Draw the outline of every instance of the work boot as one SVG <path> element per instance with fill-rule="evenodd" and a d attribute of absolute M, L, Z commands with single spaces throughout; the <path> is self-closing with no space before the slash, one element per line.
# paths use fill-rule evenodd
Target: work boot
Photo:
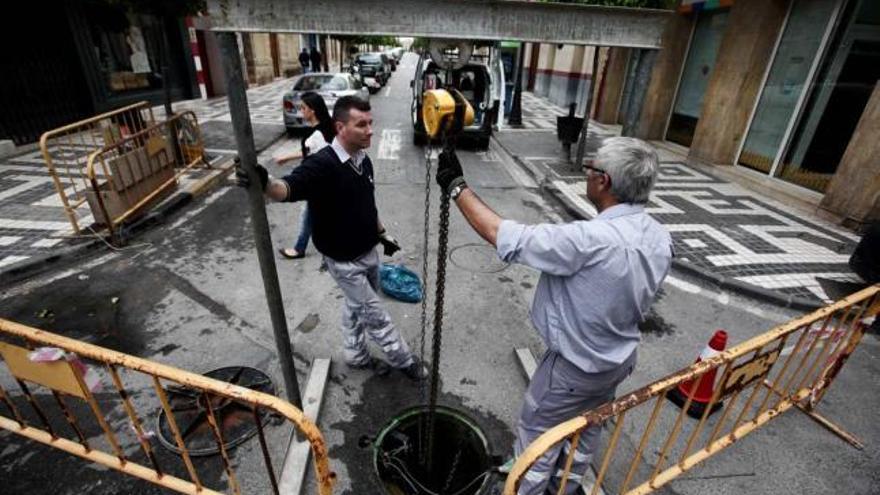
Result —
<path fill-rule="evenodd" d="M 377 376 L 386 376 L 390 372 L 391 368 L 388 364 L 383 361 L 372 356 L 370 356 L 366 362 L 361 364 L 355 364 L 347 363 L 348 368 L 373 371 Z"/>
<path fill-rule="evenodd" d="M 424 364 L 420 362 L 420 360 L 414 356 L 413 361 L 409 366 L 400 369 L 401 372 L 413 381 L 420 381 L 425 380 L 428 376 L 428 370 Z"/>

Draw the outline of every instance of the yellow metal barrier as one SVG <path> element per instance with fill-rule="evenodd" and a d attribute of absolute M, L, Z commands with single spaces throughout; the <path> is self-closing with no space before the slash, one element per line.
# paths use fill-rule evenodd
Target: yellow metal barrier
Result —
<path fill-rule="evenodd" d="M 94 152 L 123 138 L 147 128 L 155 123 L 153 112 L 147 102 L 143 101 L 58 128 L 48 131 L 41 136 L 40 147 L 43 158 L 71 225 L 75 234 L 80 233 L 78 208 L 86 202 L 86 192 L 89 188 L 86 168 L 89 156 Z"/>
<path fill-rule="evenodd" d="M 291 423 L 299 434 L 309 442 L 313 456 L 318 494 L 331 494 L 336 474 L 330 471 L 326 446 L 320 430 L 291 404 L 274 396 L 61 336 L 0 318 L 0 353 L 11 376 L 0 376 L 0 399 L 11 416 L 0 415 L 0 428 L 181 493 L 194 494 L 218 494 L 217 488 L 207 487 L 197 468 L 212 467 L 197 461 L 187 448 L 185 426 L 177 425 L 167 394 L 169 390 L 192 395 L 205 409 L 204 413 L 219 451 L 228 486 L 232 493 L 241 493 L 240 486 L 213 409 L 229 401 L 250 409 L 255 424 L 266 469 L 274 493 L 278 495 L 278 484 L 263 426 L 267 414 L 275 415 Z M 165 414 L 180 456 L 157 456 L 143 421 L 144 410 L 138 411 L 125 384 L 139 384 L 142 391 L 150 384 L 155 394 L 151 410 L 161 409 Z M 97 365 L 88 372 L 82 361 L 102 366 L 106 376 L 98 378 L 103 386 L 111 382 L 118 398 L 117 406 L 121 406 L 128 421 L 108 420 L 92 392 Z M 71 399 L 84 402 L 103 433 L 103 438 L 87 438 L 83 433 L 83 418 L 76 418 L 75 409 L 68 404 Z M 38 363 L 31 358 L 31 349 L 44 346 L 60 349 L 70 353 L 64 359 Z M 30 388 L 35 384 L 48 389 L 64 420 L 58 421 L 58 412 L 52 415 Z M 2 383 L 17 382 L 21 394 L 13 395 Z M 114 432 L 112 425 L 126 424 L 129 428 Z M 144 463 L 135 462 L 136 451 L 142 451 Z M 65 422 L 71 435 L 63 436 L 61 427 Z M 14 345 L 13 340 L 20 340 L 25 346 Z M 112 394 L 102 394 L 102 399 Z"/>
<path fill-rule="evenodd" d="M 161 198 L 163 194 L 170 192 L 180 176 L 198 165 L 209 166 L 204 159 L 204 148 L 195 114 L 191 110 L 176 114 L 166 121 L 151 125 L 131 135 L 118 140 L 94 152 L 89 156 L 86 170 L 91 189 L 86 196 L 97 222 L 106 226 L 112 235 L 123 222 Z M 179 166 L 175 148 L 179 150 L 183 161 Z M 168 138 L 168 129 L 175 130 L 173 139 Z"/>
<path fill-rule="evenodd" d="M 637 495 L 654 491 L 791 408 L 797 408 L 821 425 L 861 450 L 862 445 L 859 440 L 814 410 L 846 361 L 861 341 L 866 328 L 864 320 L 880 313 L 880 285 L 875 285 L 810 314 L 781 325 L 763 334 L 554 427 L 535 440 L 522 454 L 512 468 L 504 488 L 504 495 L 514 495 L 521 480 L 536 461 L 561 442 L 569 442 L 568 457 L 559 492 L 563 493 L 581 434 L 587 427 L 600 427 L 609 420 L 615 425 L 606 445 L 591 494 L 598 494 L 601 486 L 608 492 Z M 666 399 L 667 393 L 688 381 L 696 391 L 705 375 L 715 369 L 719 377 L 711 399 L 698 421 L 684 420 L 691 403 L 689 398 L 681 409 Z M 625 456 L 617 455 L 621 431 L 641 432 L 634 454 Z M 710 415 L 713 406 L 723 400 L 725 406 L 717 415 Z M 740 397 L 745 397 L 745 402 L 738 406 Z M 656 430 L 664 433 L 652 435 Z"/>

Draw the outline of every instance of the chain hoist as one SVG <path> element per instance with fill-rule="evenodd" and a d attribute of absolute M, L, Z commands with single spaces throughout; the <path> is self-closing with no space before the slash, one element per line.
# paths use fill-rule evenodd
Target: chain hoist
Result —
<path fill-rule="evenodd" d="M 427 402 L 428 413 L 421 446 L 420 458 L 430 473 L 433 462 L 432 456 L 434 448 L 435 414 L 439 384 L 439 372 L 445 292 L 448 242 L 450 197 L 447 192 L 442 191 L 440 201 L 436 277 L 435 281 L 434 312 L 430 370 L 428 375 L 429 387 Z M 457 134 L 474 120 L 474 111 L 468 102 L 456 89 L 426 90 L 423 100 L 423 120 L 429 139 L 441 138 L 444 152 L 453 152 Z M 430 209 L 431 167 L 433 148 L 429 143 L 426 153 L 425 214 L 425 229 L 423 249 L 423 284 L 422 327 L 420 350 L 423 359 L 425 336 L 427 332 L 427 289 L 429 223 Z M 446 480 L 452 479 L 457 463 L 457 459 Z M 424 383 L 420 389 L 422 402 L 425 398 Z M 447 80 L 451 74 L 447 74 Z"/>

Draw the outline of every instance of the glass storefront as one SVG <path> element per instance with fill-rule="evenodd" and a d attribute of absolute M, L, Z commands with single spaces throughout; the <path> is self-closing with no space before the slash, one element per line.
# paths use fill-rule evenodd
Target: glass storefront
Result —
<path fill-rule="evenodd" d="M 832 0 L 797 0 L 793 5 L 740 155 L 737 160 L 739 164 L 816 191 L 824 192 L 837 168 L 880 75 L 880 2 L 873 0 L 854 0 L 847 2 Z"/>
<path fill-rule="evenodd" d="M 699 12 L 689 50 L 682 74 L 678 91 L 666 135 L 666 139 L 690 147 L 701 112 L 706 89 L 716 61 L 722 38 L 726 28 L 729 14 L 727 10 L 720 11 L 707 11 Z"/>
<path fill-rule="evenodd" d="M 739 164 L 769 174 L 781 146 L 790 121 L 807 85 L 814 60 L 820 51 L 824 33 L 836 8 L 834 0 L 797 0 L 793 6 L 780 41 L 739 159 Z"/>

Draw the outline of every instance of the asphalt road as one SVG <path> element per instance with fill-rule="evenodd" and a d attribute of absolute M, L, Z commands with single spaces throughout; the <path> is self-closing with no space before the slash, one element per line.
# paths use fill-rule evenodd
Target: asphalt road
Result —
<path fill-rule="evenodd" d="M 199 373 L 233 364 L 252 366 L 268 372 L 279 388 L 283 382 L 275 352 L 244 191 L 227 186 L 214 192 L 159 227 L 134 240 L 122 251 L 107 251 L 0 292 L 0 316 Z M 493 453 L 506 458 L 512 451 L 513 431 L 526 381 L 512 350 L 527 346 L 537 358 L 544 348 L 528 321 L 528 310 L 539 273 L 525 267 L 503 265 L 454 210 L 451 219 L 441 364 L 441 403 L 466 411 L 485 429 Z M 876 335 L 868 335 L 823 402 L 822 411 L 864 440 L 868 448 L 858 452 L 794 411 L 673 483 L 667 491 L 677 493 L 875 493 L 880 485 L 880 430 L 872 420 L 880 404 L 877 381 L 880 346 Z M 332 467 L 338 475 L 337 493 L 378 493 L 370 450 L 358 446 L 360 438 L 373 436 L 397 412 L 421 402 L 421 390 L 398 373 L 383 378 L 344 367 L 338 325 L 342 295 L 328 275 L 319 271 L 320 259 L 311 245 L 304 260 L 276 259 L 301 384 L 312 358 L 329 357 L 333 363 L 319 423 L 330 449 Z M 644 325 L 637 370 L 620 388 L 620 392 L 634 389 L 690 364 L 717 328 L 727 329 L 734 343 L 762 333 L 796 314 L 704 286 L 698 281 L 673 272 Z M 371 152 L 376 170 L 377 200 L 382 221 L 404 247 L 393 259 L 420 273 L 425 196 L 425 152 L 411 144 L 409 83 L 416 59 L 409 53 L 387 87 L 372 97 L 375 131 Z M 158 488 L 0 431 L 0 485 L 5 493 L 161 493 Z M 488 152 L 459 152 L 470 186 L 502 216 L 530 223 L 568 220 L 560 206 L 540 191 L 508 156 L 493 144 Z M 268 213 L 275 247 L 293 244 L 301 204 L 269 204 Z M 252 441 L 233 451 L 250 493 L 269 493 L 256 442 Z M 420 305 L 384 300 L 402 334 L 416 351 L 421 347 Z M 438 189 L 431 183 L 429 258 L 433 275 L 436 255 Z M 281 429 L 269 430 L 274 455 L 282 455 L 287 434 Z M 154 407 L 145 387 L 134 394 L 145 410 Z M 220 478 L 217 467 L 205 467 L 209 477 Z M 286 170 L 268 165 L 277 176 Z"/>

